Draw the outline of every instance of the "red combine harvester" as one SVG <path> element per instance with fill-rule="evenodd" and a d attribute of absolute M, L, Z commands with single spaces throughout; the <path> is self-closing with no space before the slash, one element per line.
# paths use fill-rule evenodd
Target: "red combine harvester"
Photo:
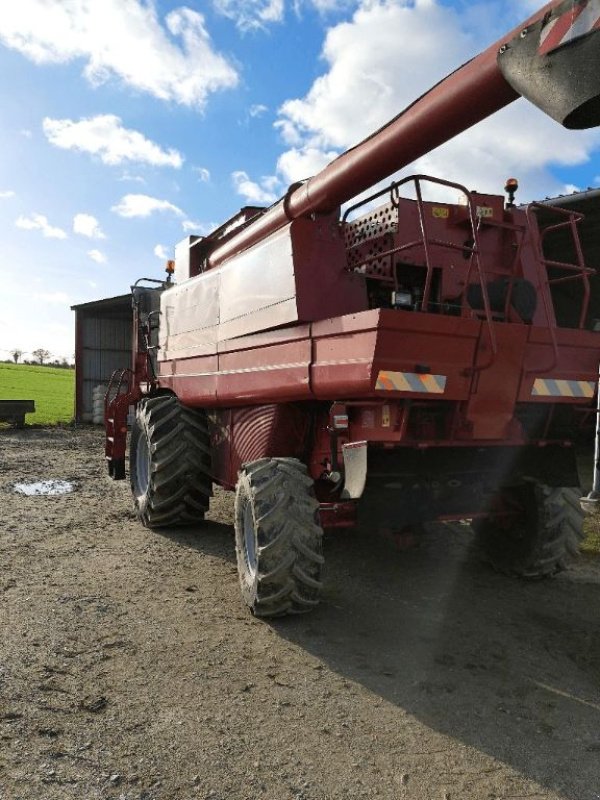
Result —
<path fill-rule="evenodd" d="M 577 549 L 581 531 L 578 480 L 573 443 L 578 435 L 593 430 L 600 339 L 588 318 L 591 269 L 584 264 L 577 232 L 578 213 L 544 208 L 543 225 L 538 206 L 514 207 L 515 181 L 507 182 L 508 198 L 480 194 L 445 180 L 419 175 L 395 183 L 340 214 L 340 207 L 404 166 L 523 95 L 569 129 L 600 124 L 600 0 L 555 0 L 469 63 L 450 75 L 380 130 L 308 180 L 294 185 L 271 209 L 247 208 L 207 237 L 188 237 L 176 250 L 177 285 L 168 280 L 133 288 L 135 323 L 133 368 L 114 375 L 106 406 L 107 457 L 110 476 L 124 479 L 128 407 L 137 404 L 130 446 L 130 477 L 137 515 L 148 528 L 201 524 L 215 484 L 236 491 L 235 524 L 237 558 L 243 600 L 256 615 L 271 616 L 309 611 L 317 604 L 322 585 L 322 529 L 351 526 L 359 515 L 401 531 L 431 520 L 471 519 L 486 556 L 497 569 L 525 577 L 556 573 Z M 544 235 L 560 226 L 573 236 L 573 262 L 560 264 L 544 251 Z M 445 199 L 450 189 L 462 203 L 430 202 L 436 191 Z"/>

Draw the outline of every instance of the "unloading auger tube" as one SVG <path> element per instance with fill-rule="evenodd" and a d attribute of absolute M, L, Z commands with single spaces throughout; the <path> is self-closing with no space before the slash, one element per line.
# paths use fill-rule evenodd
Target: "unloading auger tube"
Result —
<path fill-rule="evenodd" d="M 285 196 L 255 221 L 210 254 L 209 266 L 214 267 L 266 237 L 294 218 L 331 211 L 385 178 L 506 106 L 522 96 L 567 128 L 583 129 L 600 125 L 600 0 L 554 0 L 476 57 L 448 76 L 379 130 L 337 158 L 315 176 L 290 188 Z"/>

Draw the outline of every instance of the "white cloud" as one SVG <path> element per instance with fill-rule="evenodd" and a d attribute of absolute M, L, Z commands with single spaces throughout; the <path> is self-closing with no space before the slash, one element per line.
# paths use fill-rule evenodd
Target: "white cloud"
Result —
<path fill-rule="evenodd" d="M 322 150 L 318 148 L 308 146 L 300 149 L 293 148 L 283 153 L 279 158 L 277 164 L 277 170 L 284 180 L 285 184 L 289 184 L 310 177 L 322 169 L 339 154 L 335 151 Z"/>
<path fill-rule="evenodd" d="M 216 11 L 234 21 L 238 28 L 243 31 L 263 29 L 269 24 L 283 22 L 286 8 L 285 0 L 213 0 L 213 5 Z M 291 0 L 290 5 L 296 15 L 300 17 L 302 5 L 312 6 L 321 14 L 343 11 L 356 6 L 359 0 Z"/>
<path fill-rule="evenodd" d="M 25 138 L 31 139 L 33 135 L 32 131 L 28 129 L 20 129 L 20 134 Z"/>
<path fill-rule="evenodd" d="M 127 194 L 121 199 L 119 203 L 110 209 L 124 218 L 147 217 L 156 212 L 170 212 L 178 216 L 185 216 L 184 212 L 179 208 L 168 201 L 141 194 Z"/>
<path fill-rule="evenodd" d="M 126 172 L 118 178 L 119 181 L 124 182 L 133 182 L 143 184 L 147 183 L 143 177 L 135 175 L 130 174 Z"/>
<path fill-rule="evenodd" d="M 204 182 L 210 182 L 211 176 L 209 169 L 202 167 L 193 167 L 193 172 L 195 172 L 198 176 L 199 181 Z"/>
<path fill-rule="evenodd" d="M 268 111 L 268 107 L 263 104 L 255 104 L 250 107 L 248 113 L 251 118 L 258 118 L 264 114 Z"/>
<path fill-rule="evenodd" d="M 169 249 L 161 244 L 157 244 L 154 248 L 153 252 L 158 258 L 164 261 L 170 259 L 171 255 Z"/>
<path fill-rule="evenodd" d="M 328 71 L 316 79 L 305 98 L 285 101 L 280 111 L 287 143 L 293 144 L 310 138 L 314 146 L 324 146 L 345 149 L 380 126 L 445 74 L 464 61 L 466 53 L 474 49 L 474 44 L 461 28 L 457 15 L 453 10 L 440 7 L 435 0 L 408 5 L 400 0 L 385 2 L 364 3 L 356 12 L 352 20 L 329 29 L 324 44 L 322 56 L 328 66 Z M 357 97 L 360 97 L 360 113 L 357 113 Z"/>
<path fill-rule="evenodd" d="M 245 171 L 236 171 L 232 173 L 232 180 L 236 191 L 250 203 L 255 204 L 272 204 L 279 196 L 278 188 L 280 184 L 279 179 L 275 176 L 266 176 L 261 178 L 260 182 L 253 182 Z"/>
<path fill-rule="evenodd" d="M 280 118 L 274 122 L 274 128 L 278 130 L 283 141 L 286 144 L 293 147 L 299 147 L 303 146 L 304 138 L 296 123 L 292 119 L 284 118 Z M 286 113 L 281 108 L 279 113 Z"/>
<path fill-rule="evenodd" d="M 282 105 L 276 126 L 289 149 L 278 158 L 278 175 L 288 181 L 305 177 L 323 166 L 336 153 L 347 149 L 379 128 L 442 78 L 484 47 L 478 40 L 480 28 L 471 8 L 460 12 L 436 0 L 363 0 L 350 20 L 336 25 L 327 31 L 322 54 L 327 68 L 314 82 L 305 96 L 288 100 Z M 560 190 L 563 183 L 552 176 L 552 164 L 573 165 L 585 162 L 594 148 L 600 146 L 600 131 L 567 132 L 524 101 L 520 101 L 409 165 L 406 171 L 443 176 L 479 190 L 501 193 L 505 178 L 511 173 L 522 179 L 522 200 Z M 506 0 L 496 9 L 508 16 L 513 13 L 514 0 Z"/>
<path fill-rule="evenodd" d="M 73 229 L 74 233 L 90 238 L 97 239 L 105 239 L 106 237 L 100 227 L 97 219 L 91 215 L 83 213 L 77 213 L 73 220 Z"/>
<path fill-rule="evenodd" d="M 269 23 L 282 22 L 284 15 L 284 0 L 213 0 L 213 5 L 216 11 L 226 17 L 233 20 L 242 31 L 263 28 Z"/>
<path fill-rule="evenodd" d="M 311 0 L 311 3 L 320 13 L 324 14 L 346 9 L 357 5 L 356 0 Z"/>
<path fill-rule="evenodd" d="M 49 142 L 59 148 L 78 151 L 96 155 L 107 165 L 117 165 L 129 162 L 145 163 L 154 166 L 165 166 L 180 168 L 184 160 L 179 152 L 172 148 L 165 150 L 138 131 L 123 127 L 121 119 L 117 115 L 105 114 L 78 120 L 44 118 L 43 123 L 43 130 Z"/>
<path fill-rule="evenodd" d="M 107 262 L 107 258 L 105 254 L 97 249 L 93 249 L 88 251 L 88 255 L 90 259 L 91 259 L 97 263 L 102 264 Z"/>
<path fill-rule="evenodd" d="M 520 182 L 519 199 L 523 202 L 561 193 L 565 183 L 552 175 L 551 165 L 573 166 L 585 163 L 592 151 L 600 145 L 600 136 L 598 131 L 573 132 L 565 130 L 532 106 L 521 100 L 481 123 L 468 132 L 454 139 L 430 154 L 422 157 L 405 172 L 439 175 L 463 184 L 470 189 L 501 194 L 506 178 L 510 175 L 516 175 Z"/>
<path fill-rule="evenodd" d="M 56 227 L 50 225 L 46 216 L 34 213 L 27 217 L 20 215 L 15 222 L 15 226 L 24 230 L 38 230 L 42 232 L 43 236 L 47 238 L 66 239 L 68 234 L 60 228 Z"/>
<path fill-rule="evenodd" d="M 202 236 L 206 235 L 217 228 L 219 224 L 212 222 L 206 223 L 187 219 L 182 222 L 182 228 L 185 233 L 191 233 Z"/>
<path fill-rule="evenodd" d="M 155 3 L 142 0 L 71 0 L 63 2 L 49 2 L 45 0 L 19 0 L 19 3 L 4 3 L 0 20 L 0 41 L 39 64 L 64 63 L 80 60 L 85 62 L 84 75 L 91 84 L 99 85 L 115 77 L 136 90 L 149 93 L 160 99 L 198 108 L 203 108 L 209 93 L 237 86 L 238 73 L 225 57 L 215 50 L 205 26 L 203 15 L 187 7 L 176 8 L 166 16 L 163 24 L 159 18 Z"/>
<path fill-rule="evenodd" d="M 0 191 L 0 199 L 6 199 L 11 198 L 15 196 L 15 192 L 12 190 L 4 190 Z"/>

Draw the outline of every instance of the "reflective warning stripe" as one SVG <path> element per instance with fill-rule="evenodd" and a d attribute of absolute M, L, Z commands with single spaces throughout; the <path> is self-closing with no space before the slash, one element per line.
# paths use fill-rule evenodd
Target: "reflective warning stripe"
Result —
<path fill-rule="evenodd" d="M 559 47 L 587 34 L 592 30 L 600 28 L 600 0 L 584 0 L 553 20 L 542 29 L 540 39 L 539 54 L 546 54 Z"/>
<path fill-rule="evenodd" d="M 381 391 L 400 391 L 404 392 L 442 394 L 445 392 L 447 377 L 442 375 L 421 374 L 405 372 L 397 372 L 381 371 L 378 376 L 375 388 Z"/>
<path fill-rule="evenodd" d="M 579 381 L 567 380 L 545 379 L 538 378 L 534 382 L 531 394 L 538 397 L 557 397 L 588 398 L 590 399 L 594 397 L 596 383 L 593 381 Z"/>

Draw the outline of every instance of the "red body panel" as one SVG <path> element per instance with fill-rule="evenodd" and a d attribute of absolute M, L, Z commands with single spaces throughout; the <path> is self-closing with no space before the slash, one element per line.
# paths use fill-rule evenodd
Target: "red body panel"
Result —
<path fill-rule="evenodd" d="M 464 400 L 468 399 L 473 364 L 482 326 L 481 321 L 382 309 L 377 309 L 286 330 L 285 336 L 279 331 L 248 336 L 231 343 L 215 356 L 160 362 L 159 382 L 162 387 L 172 389 L 186 405 L 209 407 L 232 406 L 313 399 L 332 400 L 349 397 L 377 397 L 375 386 L 380 369 L 414 372 L 416 365 L 427 365 L 434 374 L 442 370 L 448 377 L 447 392 L 443 399 Z M 426 398 L 428 393 L 414 394 L 410 397 Z"/>
<path fill-rule="evenodd" d="M 600 334 L 590 331 L 560 328 L 556 328 L 557 352 L 555 357 L 550 330 L 533 327 L 529 328 L 524 367 L 524 372 L 518 398 L 519 402 L 544 402 L 544 398 L 532 396 L 532 389 L 535 378 L 547 378 L 557 380 L 580 380 L 594 382 L 598 380 L 598 365 L 600 358 Z M 573 398 L 565 396 L 553 398 L 556 402 L 573 403 Z"/>
<path fill-rule="evenodd" d="M 558 329 L 559 361 L 550 371 L 553 351 L 549 332 L 530 326 L 502 323 L 494 325 L 499 352 L 490 366 L 490 347 L 484 322 L 476 320 L 380 309 L 277 332 L 256 334 L 231 343 L 218 355 L 160 363 L 159 385 L 175 392 L 186 405 L 211 408 L 259 405 L 278 402 L 354 400 L 379 398 L 468 402 L 466 417 L 474 424 L 469 439 L 499 439 L 506 436 L 516 402 L 541 402 L 545 399 L 531 396 L 534 377 L 595 381 L 600 346 L 597 333 Z M 429 392 L 380 391 L 375 388 L 380 371 L 415 373 L 419 368 L 447 378 L 445 393 L 433 397 Z M 564 397 L 563 402 L 590 402 L 585 399 Z"/>
<path fill-rule="evenodd" d="M 308 435 L 311 420 L 306 410 L 301 407 L 287 404 L 267 405 L 214 411 L 210 415 L 212 450 L 212 469 L 214 478 L 220 483 L 228 488 L 234 488 L 239 469 L 245 463 L 268 457 L 294 457 L 306 460 Z"/>
<path fill-rule="evenodd" d="M 494 358 L 491 352 L 491 346 L 484 335 L 477 354 L 476 366 L 480 369 L 474 374 L 473 392 L 469 400 L 465 414 L 467 425 L 463 431 L 462 438 L 470 439 L 509 440 L 519 435 L 519 431 L 514 429 L 513 422 L 517 395 L 520 383 L 527 336 L 527 326 L 505 324 L 494 326 L 498 351 Z"/>
<path fill-rule="evenodd" d="M 521 447 L 565 438 L 564 419 L 553 425 L 554 406 L 575 406 L 587 411 L 600 352 L 598 335 L 587 330 L 557 328 L 552 288 L 535 217 L 527 210 L 505 209 L 501 197 L 477 194 L 464 191 L 466 205 L 414 201 L 391 194 L 390 202 L 350 222 L 335 223 L 333 218 L 295 220 L 266 244 L 242 254 L 239 275 L 227 274 L 219 284 L 220 268 L 190 280 L 191 294 L 183 283 L 179 295 L 166 293 L 163 308 L 168 319 L 181 296 L 184 323 L 175 334 L 194 355 L 170 357 L 169 338 L 158 362 L 160 389 L 173 391 L 186 405 L 210 409 L 213 427 L 214 475 L 221 484 L 232 487 L 241 464 L 263 457 L 292 456 L 304 460 L 318 481 L 323 502 L 329 502 L 343 464 L 343 443 L 363 441 L 385 448 Z M 565 266 L 570 279 L 581 282 L 585 299 L 589 271 L 581 262 Z M 229 329 L 253 331 L 253 314 L 261 326 L 270 315 L 274 328 L 226 339 Z M 329 414 L 333 403 L 340 404 L 348 429 L 332 430 Z M 280 295 L 265 282 L 266 266 L 282 279 Z M 281 307 L 288 313 L 292 302 L 296 324 L 281 325 Z M 409 297 L 408 306 L 388 308 L 396 295 Z M 414 179 L 418 194 L 421 182 L 443 183 L 420 175 Z M 195 294 L 192 282 L 205 280 L 208 288 Z M 585 300 L 576 315 L 586 318 Z M 224 290 L 240 292 L 233 300 Z"/>

